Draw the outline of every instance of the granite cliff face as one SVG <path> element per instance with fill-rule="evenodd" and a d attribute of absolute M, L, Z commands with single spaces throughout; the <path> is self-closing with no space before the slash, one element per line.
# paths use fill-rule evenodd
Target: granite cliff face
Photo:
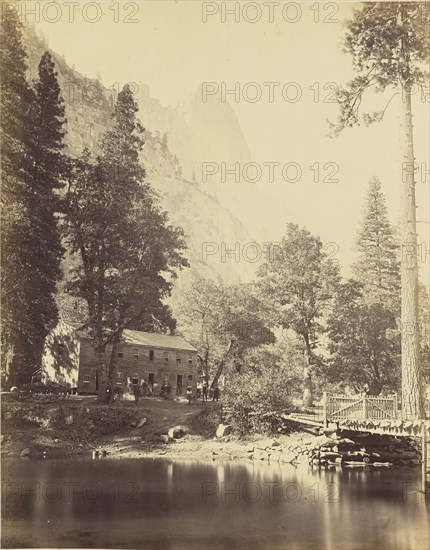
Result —
<path fill-rule="evenodd" d="M 142 118 L 150 129 L 154 129 L 162 135 L 167 134 L 170 151 L 174 152 L 180 163 L 185 177 L 189 180 L 198 182 L 201 189 L 215 198 L 248 228 L 252 228 L 251 232 L 256 239 L 265 232 L 258 225 L 262 197 L 248 177 L 243 176 L 245 166 L 251 162 L 251 156 L 236 115 L 230 104 L 221 101 L 219 95 L 204 97 L 201 87 L 192 94 L 187 102 L 181 104 L 174 108 L 165 108 L 155 99 L 151 97 L 149 87 L 139 82 L 136 86 L 136 98 L 140 105 Z M 238 170 L 238 180 L 232 172 Z M 231 239 L 230 246 L 234 246 L 235 239 Z M 228 175 L 223 171 L 231 171 Z"/>
<path fill-rule="evenodd" d="M 170 147 L 178 156 L 184 171 L 184 175 L 192 180 L 194 174 L 197 180 L 201 182 L 202 162 L 225 162 L 229 167 L 236 162 L 244 164 L 250 161 L 250 154 L 234 111 L 230 105 L 210 96 L 206 98 L 202 96 L 202 90 L 198 89 L 187 102 L 179 105 L 175 108 L 165 108 L 155 99 L 151 97 L 150 90 L 144 83 L 138 83 L 135 96 L 141 107 L 141 115 L 149 127 L 168 134 Z"/>
<path fill-rule="evenodd" d="M 236 200 L 228 200 L 224 193 L 217 193 L 216 184 L 203 185 L 198 177 L 194 177 L 205 158 L 205 151 L 211 151 L 211 160 L 221 159 L 245 162 L 249 159 L 249 153 L 234 112 L 227 104 L 218 107 L 202 104 L 194 98 L 189 107 L 165 108 L 151 97 L 147 86 L 140 84 L 135 94 L 140 107 L 139 116 L 145 128 L 145 144 L 142 154 L 142 161 L 147 173 L 147 179 L 159 194 L 163 208 L 167 210 L 173 224 L 183 227 L 186 234 L 189 248 L 188 253 L 191 268 L 181 274 L 176 284 L 176 292 L 186 285 L 192 276 L 203 276 L 226 284 L 250 281 L 255 272 L 256 264 L 244 261 L 233 254 L 222 255 L 223 248 L 235 248 L 241 255 L 244 245 L 257 239 L 232 212 Z M 68 65 L 62 56 L 51 50 L 58 74 L 58 78 L 66 107 L 67 129 L 66 145 L 69 153 L 77 157 L 85 147 L 97 153 L 97 142 L 109 126 L 111 113 L 118 91 L 105 88 L 100 82 L 86 77 Z M 33 80 L 37 75 L 37 69 L 41 56 L 48 48 L 43 40 L 31 29 L 26 29 L 24 39 L 29 58 L 29 77 Z M 166 131 L 168 136 L 167 148 L 162 138 Z M 217 149 L 212 148 L 214 143 L 220 143 Z M 205 256 L 205 250 L 213 253 Z"/>

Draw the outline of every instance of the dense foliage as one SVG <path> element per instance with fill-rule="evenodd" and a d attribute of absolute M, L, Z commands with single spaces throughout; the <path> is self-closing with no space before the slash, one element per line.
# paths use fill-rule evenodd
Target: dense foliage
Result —
<path fill-rule="evenodd" d="M 2 375 L 8 385 L 26 382 L 40 366 L 45 336 L 57 321 L 58 313 L 55 297 L 57 286 L 62 274 L 60 267 L 63 252 L 58 221 L 58 215 L 61 209 L 59 193 L 64 184 L 65 159 L 62 152 L 64 132 L 64 108 L 53 62 L 49 53 L 45 53 L 40 61 L 38 78 L 33 89 L 26 80 L 27 58 L 22 45 L 22 26 L 15 11 L 11 11 L 1 22 L 1 47 L 2 89 L 1 100 L 2 160 L 2 244 L 3 250 L 1 270 L 2 304 Z"/>
<path fill-rule="evenodd" d="M 66 239 L 71 252 L 78 255 L 79 261 L 68 288 L 71 294 L 86 301 L 89 316 L 84 324 L 89 330 L 98 359 L 99 399 L 110 399 L 115 378 L 116 345 L 120 343 L 123 329 L 128 328 L 159 331 L 173 330 L 175 325 L 170 309 L 162 302 L 170 294 L 177 271 L 189 264 L 182 254 L 186 246 L 182 229 L 169 225 L 167 213 L 160 209 L 157 196 L 145 181 L 145 172 L 139 161 L 139 154 L 143 147 L 142 128 L 136 117 L 138 109 L 129 86 L 125 86 L 118 96 L 112 116 L 112 124 L 100 143 L 101 155 L 93 161 L 89 152 L 85 150 L 80 158 L 71 163 L 66 201 L 65 224 Z M 106 363 L 105 350 L 109 343 L 114 345 L 109 367 Z"/>
<path fill-rule="evenodd" d="M 281 368 L 274 367 L 263 369 L 259 372 L 248 370 L 243 373 L 233 375 L 229 380 L 223 395 L 223 420 L 232 426 L 238 434 L 257 433 L 274 433 L 282 430 L 285 424 L 283 416 L 292 409 L 292 386 L 289 381 L 288 370 Z"/>
<path fill-rule="evenodd" d="M 430 11 L 428 3 L 422 2 L 366 2 L 359 10 L 355 10 L 353 19 L 348 22 L 344 44 L 346 52 L 351 55 L 356 75 L 345 87 L 340 89 L 338 97 L 340 108 L 340 113 L 337 123 L 331 125 L 334 135 L 338 134 L 346 127 L 358 126 L 362 121 L 365 125 L 382 120 L 385 109 L 372 113 L 360 113 L 364 93 L 371 88 L 381 91 L 391 88 L 396 89 L 406 86 L 410 91 L 413 86 L 420 86 L 425 88 L 428 77 L 428 62 L 430 50 L 430 41 L 428 29 Z"/>
<path fill-rule="evenodd" d="M 331 383 L 340 383 L 345 388 L 352 389 L 356 394 L 366 391 L 373 395 L 378 395 L 383 388 L 387 393 L 399 389 L 400 373 L 400 357 L 399 334 L 394 313 L 387 308 L 384 303 L 379 302 L 367 303 L 363 293 L 363 285 L 353 280 L 349 280 L 342 284 L 337 294 L 332 314 L 328 320 L 328 335 L 330 339 L 329 348 L 331 355 L 326 372 Z"/>
<path fill-rule="evenodd" d="M 235 285 L 228 287 L 218 285 L 212 281 L 203 279 L 196 279 L 183 293 L 180 305 L 177 311 L 178 317 L 178 329 L 198 350 L 204 376 L 212 385 L 216 385 L 222 374 L 226 365 L 234 365 L 236 370 L 240 371 L 246 351 L 266 343 L 275 341 L 267 320 L 269 312 L 267 306 L 259 297 L 253 285 Z"/>
<path fill-rule="evenodd" d="M 285 234 L 276 250 L 268 250 L 263 264 L 259 270 L 259 285 L 264 298 L 276 313 L 275 324 L 287 329 L 291 329 L 302 339 L 303 349 L 307 357 L 307 365 L 304 371 L 304 403 L 307 407 L 312 404 L 312 365 L 316 365 L 319 361 L 314 351 L 319 337 L 324 331 L 322 319 L 330 307 L 340 278 L 337 264 L 332 261 L 324 251 L 322 242 L 305 228 L 300 228 L 297 224 L 289 223 Z"/>

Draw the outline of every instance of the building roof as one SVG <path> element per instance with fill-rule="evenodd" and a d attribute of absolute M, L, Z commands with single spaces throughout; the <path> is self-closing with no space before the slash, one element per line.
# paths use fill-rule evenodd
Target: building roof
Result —
<path fill-rule="evenodd" d="M 190 351 L 191 352 L 197 352 L 197 350 L 183 338 L 179 336 L 175 336 L 164 334 L 146 332 L 126 329 L 123 332 L 124 343 L 126 343 L 166 349 Z M 86 339 L 89 337 L 85 330 L 77 330 L 82 325 L 79 323 L 66 320 L 65 323 L 75 329 L 75 332 L 78 337 Z"/>
<path fill-rule="evenodd" d="M 138 331 L 125 329 L 123 333 L 125 343 L 129 343 L 151 347 L 189 351 L 196 352 L 197 350 L 182 337 L 163 334 Z"/>

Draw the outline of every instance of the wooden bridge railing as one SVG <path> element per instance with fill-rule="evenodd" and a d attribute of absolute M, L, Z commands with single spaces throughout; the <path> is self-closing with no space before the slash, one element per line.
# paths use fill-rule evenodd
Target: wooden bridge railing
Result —
<path fill-rule="evenodd" d="M 339 395 L 324 393 L 324 419 L 328 421 L 347 420 L 377 420 L 396 419 L 398 416 L 398 408 L 397 393 L 387 397 L 378 396 L 368 396 L 364 394 L 352 396 Z"/>

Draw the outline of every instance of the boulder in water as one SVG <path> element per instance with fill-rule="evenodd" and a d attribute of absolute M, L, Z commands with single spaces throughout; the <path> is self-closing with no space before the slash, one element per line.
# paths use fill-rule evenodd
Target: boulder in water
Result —
<path fill-rule="evenodd" d="M 293 453 L 282 453 L 282 456 L 280 457 L 280 461 L 286 463 L 291 463 L 296 461 L 296 455 Z"/>

